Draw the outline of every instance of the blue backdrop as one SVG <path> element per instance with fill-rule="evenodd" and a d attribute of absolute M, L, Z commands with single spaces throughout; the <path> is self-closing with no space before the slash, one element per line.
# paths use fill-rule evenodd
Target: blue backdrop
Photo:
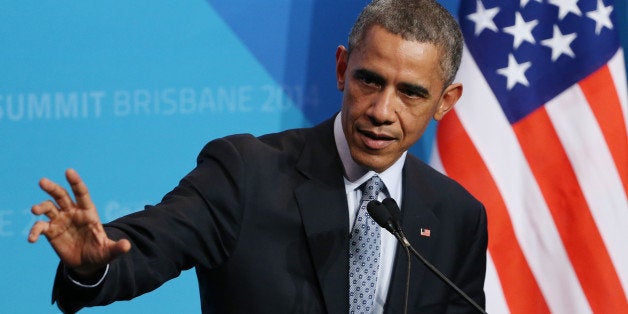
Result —
<path fill-rule="evenodd" d="M 158 0 L 93 2 L 89 1 L 25 1 L 4 1 L 0 13 L 0 150 L 0 246 L 2 253 L 0 260 L 0 311 L 8 313 L 36 313 L 57 312 L 50 302 L 51 285 L 58 260 L 44 238 L 32 246 L 26 242 L 26 234 L 36 219 L 30 213 L 30 206 L 48 198 L 36 185 L 43 176 L 62 182 L 64 169 L 71 167 L 77 169 L 89 186 L 104 222 L 157 202 L 194 166 L 196 154 L 208 140 L 228 134 L 246 132 L 256 135 L 318 123 L 339 109 L 340 93 L 335 89 L 334 56 L 337 45 L 344 44 L 351 25 L 366 1 L 334 0 L 229 1 L 201 0 L 178 2 Z M 194 272 L 189 270 L 154 292 L 127 302 L 119 302 L 106 308 L 87 309 L 84 313 L 140 312 L 147 313 L 201 312 Z M 431 146 L 433 125 L 413 151 L 425 159 Z M 622 35 L 626 38 L 626 4 L 620 0 L 615 9 L 622 22 Z M 454 13 L 458 0 L 440 1 Z"/>

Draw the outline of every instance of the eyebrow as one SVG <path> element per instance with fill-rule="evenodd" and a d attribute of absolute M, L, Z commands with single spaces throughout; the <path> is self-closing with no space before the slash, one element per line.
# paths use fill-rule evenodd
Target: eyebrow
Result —
<path fill-rule="evenodd" d="M 357 79 L 367 79 L 380 85 L 384 85 L 388 82 L 384 77 L 377 73 L 370 70 L 364 69 L 358 69 L 354 71 L 353 76 Z M 428 89 L 422 86 L 414 84 L 408 83 L 400 83 L 397 88 L 406 92 L 418 95 L 423 98 L 429 98 L 430 94 Z"/>

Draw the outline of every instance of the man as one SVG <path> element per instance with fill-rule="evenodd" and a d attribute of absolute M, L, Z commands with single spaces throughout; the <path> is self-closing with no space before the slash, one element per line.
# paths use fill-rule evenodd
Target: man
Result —
<path fill-rule="evenodd" d="M 72 312 L 85 306 L 102 305 L 148 292 L 187 269 L 196 268 L 203 312 L 266 313 L 362 313 L 401 312 L 403 308 L 407 261 L 391 235 L 375 226 L 365 212 L 366 199 L 394 198 L 400 206 L 403 224 L 412 245 L 479 304 L 484 305 L 483 288 L 487 241 L 486 218 L 483 206 L 455 183 L 406 153 L 408 148 L 419 139 L 431 118 L 439 120 L 452 108 L 462 93 L 462 85 L 452 82 L 460 61 L 463 40 L 456 23 L 446 10 L 432 0 L 376 0 L 364 9 L 350 33 L 349 47 L 339 46 L 336 53 L 337 87 L 343 92 L 342 109 L 335 117 L 314 127 L 261 136 L 237 135 L 211 141 L 200 153 L 197 166 L 159 204 L 102 226 L 86 188 L 76 172 L 68 169 L 66 176 L 74 193 L 75 202 L 61 186 L 42 178 L 39 186 L 55 199 L 33 206 L 34 215 L 45 214 L 50 220 L 35 223 L 28 238 L 33 243 L 43 232 L 61 259 L 52 296 L 62 310 Z M 415 263 L 410 275 L 409 313 L 469 312 L 474 310 L 424 267 Z"/>

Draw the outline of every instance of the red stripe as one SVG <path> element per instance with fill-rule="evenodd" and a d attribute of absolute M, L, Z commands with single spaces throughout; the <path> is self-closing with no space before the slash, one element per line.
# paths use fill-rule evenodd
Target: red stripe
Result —
<path fill-rule="evenodd" d="M 605 138 L 624 188 L 624 192 L 628 195 L 628 138 L 626 130 L 626 122 L 624 121 L 620 101 L 608 66 L 605 66 L 600 69 L 579 83 L 580 86 L 593 112 Z"/>
<path fill-rule="evenodd" d="M 628 313 L 628 304 L 618 277 L 600 234 L 597 228 L 576 178 L 574 171 L 562 147 L 545 109 L 542 107 L 513 126 L 529 164 L 545 199 L 568 255 L 593 312 L 598 313 Z M 532 207 L 528 210 L 538 210 Z"/>
<path fill-rule="evenodd" d="M 440 123 L 437 130 L 437 141 L 443 166 L 448 175 L 459 182 L 485 205 L 488 217 L 489 243 L 489 250 L 496 268 L 508 306 L 512 313 L 549 313 L 549 309 L 516 238 L 512 224 L 504 201 L 484 162 L 461 124 L 455 111 L 451 111 Z"/>

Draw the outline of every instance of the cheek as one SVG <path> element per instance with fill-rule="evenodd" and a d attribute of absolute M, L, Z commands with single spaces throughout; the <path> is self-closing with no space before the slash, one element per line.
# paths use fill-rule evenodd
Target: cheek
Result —
<path fill-rule="evenodd" d="M 350 89 L 346 89 L 343 95 L 343 100 L 342 109 L 343 115 L 351 116 L 351 119 L 356 119 L 364 113 L 368 106 L 368 100 L 356 93 L 352 93 Z"/>
<path fill-rule="evenodd" d="M 342 115 L 342 119 L 345 125 L 347 126 L 350 124 L 346 124 L 352 120 L 352 118 L 353 104 L 353 100 L 351 96 L 345 91 L 342 101 L 342 105 L 341 109 Z"/>
<path fill-rule="evenodd" d="M 413 115 L 409 114 L 404 116 L 401 123 L 404 135 L 404 146 L 410 146 L 420 138 L 424 132 L 431 119 L 431 115 L 430 112 L 423 112 L 417 115 Z"/>

